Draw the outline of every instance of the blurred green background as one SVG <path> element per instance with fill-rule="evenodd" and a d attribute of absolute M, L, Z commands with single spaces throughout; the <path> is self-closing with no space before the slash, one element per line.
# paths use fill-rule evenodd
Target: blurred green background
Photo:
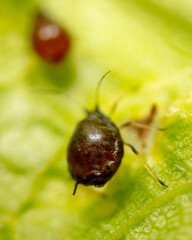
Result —
<path fill-rule="evenodd" d="M 192 101 L 191 97 L 192 83 L 192 2 L 188 0 L 142 0 L 88 0 L 46 0 L 42 1 L 26 0 L 1 0 L 0 5 L 0 174 L 0 240 L 50 240 L 114 239 L 118 240 L 141 239 L 174 240 L 191 239 L 192 231 L 192 151 Z M 136 134 L 123 131 L 123 137 L 134 145 L 142 152 L 153 170 L 170 188 L 165 189 L 156 182 L 143 167 L 135 156 L 127 148 L 121 167 L 111 181 L 102 189 L 80 185 L 76 197 L 72 196 L 74 182 L 69 175 L 66 159 L 66 147 L 76 123 L 85 116 L 81 108 L 68 97 L 57 95 L 48 95 L 38 92 L 39 89 L 56 89 L 75 97 L 89 109 L 93 108 L 95 90 L 99 79 L 108 70 L 112 70 L 103 83 L 101 89 L 101 110 L 107 114 L 111 104 L 119 95 L 124 94 L 125 98 L 120 102 L 117 112 L 112 118 L 115 123 L 145 117 L 152 104 L 156 103 L 159 110 L 155 125 L 167 126 L 168 130 L 162 133 L 151 132 L 147 149 L 142 149 Z M 36 14 L 39 11 L 69 31 L 72 44 L 68 54 L 61 64 L 55 65 L 47 63 L 38 57 L 33 49 L 31 36 Z"/>

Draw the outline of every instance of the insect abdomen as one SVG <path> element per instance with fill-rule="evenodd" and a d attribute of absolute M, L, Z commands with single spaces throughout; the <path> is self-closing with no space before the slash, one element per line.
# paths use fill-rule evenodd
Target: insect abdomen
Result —
<path fill-rule="evenodd" d="M 68 155 L 69 169 L 74 179 L 80 183 L 87 185 L 103 186 L 114 174 L 117 170 L 121 162 L 123 155 L 123 143 L 119 131 L 116 126 L 112 123 L 110 119 L 106 117 L 98 111 L 96 111 L 89 114 L 87 118 L 86 118 L 78 124 L 76 129 L 71 139 L 68 149 Z"/>

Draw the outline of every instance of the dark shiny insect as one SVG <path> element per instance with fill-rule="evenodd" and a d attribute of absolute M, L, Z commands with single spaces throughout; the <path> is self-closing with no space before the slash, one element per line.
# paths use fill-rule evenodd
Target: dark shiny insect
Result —
<path fill-rule="evenodd" d="M 64 28 L 62 28 L 57 24 L 53 22 L 44 16 L 40 14 L 39 14 L 36 19 L 36 20 L 33 33 L 33 44 L 34 48 L 40 57 L 44 59 L 46 61 L 54 63 L 58 63 L 63 60 L 63 59 L 67 54 L 69 50 L 70 46 L 70 39 L 68 34 Z"/>
<path fill-rule="evenodd" d="M 101 79 L 97 87 L 96 96 L 96 106 L 94 110 L 90 111 L 86 110 L 87 114 L 87 117 L 78 123 L 76 128 L 71 138 L 68 148 L 68 156 L 69 170 L 73 178 L 76 182 L 74 189 L 73 195 L 75 195 L 77 188 L 78 184 L 90 185 L 94 185 L 98 187 L 102 187 L 115 173 L 120 165 L 124 153 L 124 149 L 123 145 L 126 145 L 130 147 L 134 154 L 138 156 L 146 168 L 153 177 L 162 185 L 166 186 L 151 170 L 142 158 L 138 151 L 134 148 L 131 144 L 123 142 L 120 132 L 116 125 L 112 122 L 110 118 L 106 116 L 100 111 L 99 106 L 99 88 L 101 83 L 104 78 L 108 73 L 106 73 Z M 138 124 L 135 122 L 127 122 L 121 126 L 122 128 L 129 126 L 134 125 L 141 128 L 149 127 L 140 123 Z"/>

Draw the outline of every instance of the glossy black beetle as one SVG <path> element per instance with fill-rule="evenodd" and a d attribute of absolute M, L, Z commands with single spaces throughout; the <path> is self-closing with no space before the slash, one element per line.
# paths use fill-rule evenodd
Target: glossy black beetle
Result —
<path fill-rule="evenodd" d="M 121 162 L 124 152 L 123 144 L 128 146 L 132 149 L 133 153 L 137 155 L 151 175 L 162 185 L 166 186 L 151 170 L 142 158 L 138 151 L 130 144 L 124 143 L 121 137 L 120 132 L 116 125 L 106 116 L 100 111 L 99 106 L 99 88 L 101 83 L 104 78 L 109 72 L 107 72 L 101 79 L 98 84 L 96 92 L 96 106 L 94 111 L 90 111 L 86 110 L 87 114 L 87 117 L 78 123 L 74 133 L 71 138 L 68 148 L 67 156 L 69 165 L 69 170 L 73 178 L 76 182 L 73 193 L 75 195 L 77 188 L 78 184 L 90 185 L 94 185 L 98 187 L 102 187 L 116 172 Z M 148 128 L 148 126 L 141 124 L 133 122 L 127 122 L 120 127 L 126 127 L 130 125 L 134 125 L 141 128 Z"/>

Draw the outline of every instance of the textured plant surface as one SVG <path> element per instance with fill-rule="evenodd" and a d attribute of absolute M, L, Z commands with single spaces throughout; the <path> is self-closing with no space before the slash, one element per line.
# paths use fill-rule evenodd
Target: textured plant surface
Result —
<path fill-rule="evenodd" d="M 0 190 L 0 239 L 5 240 L 46 240 L 119 239 L 141 239 L 176 240 L 191 239 L 192 231 L 192 102 L 191 96 L 192 68 L 192 20 L 191 15 L 192 3 L 188 0 L 175 1 L 171 0 L 127 0 L 100 0 L 96 1 L 74 0 L 18 1 L 1 1 L 0 14 Z M 80 185 L 76 197 L 72 196 L 74 182 L 71 178 L 67 168 L 66 155 L 66 147 L 76 123 L 84 117 L 82 110 L 71 98 L 61 96 L 39 93 L 38 89 L 60 89 L 80 100 L 89 108 L 93 107 L 95 88 L 100 77 L 109 70 L 113 71 L 103 83 L 101 90 L 102 111 L 108 113 L 111 102 L 124 92 L 124 98 L 112 118 L 115 123 L 130 119 L 141 119 L 147 115 L 152 104 L 156 103 L 159 110 L 154 125 L 166 127 L 166 131 L 156 133 L 152 131 L 148 136 L 148 147 L 143 149 L 135 133 L 123 131 L 123 138 L 137 147 L 153 170 L 169 187 L 165 188 L 158 184 L 143 167 L 137 158 L 126 148 L 121 167 L 111 181 L 102 190 Z M 69 31 L 73 42 L 71 52 L 62 64 L 56 66 L 45 63 L 34 52 L 31 46 L 31 35 L 35 14 L 39 9 Z"/>

